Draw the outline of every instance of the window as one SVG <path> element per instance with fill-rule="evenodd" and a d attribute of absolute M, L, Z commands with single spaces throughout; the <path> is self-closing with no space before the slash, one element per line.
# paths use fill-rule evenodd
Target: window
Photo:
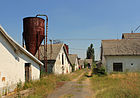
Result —
<path fill-rule="evenodd" d="M 113 63 L 113 71 L 119 72 L 123 72 L 123 67 L 122 63 Z"/>
<path fill-rule="evenodd" d="M 64 55 L 62 53 L 62 65 L 64 65 Z"/>

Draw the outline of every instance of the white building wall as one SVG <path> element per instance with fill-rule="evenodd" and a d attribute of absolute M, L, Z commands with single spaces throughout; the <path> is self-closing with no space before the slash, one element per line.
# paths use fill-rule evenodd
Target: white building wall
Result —
<path fill-rule="evenodd" d="M 64 66 L 64 74 L 69 73 L 73 70 L 72 69 L 69 63 L 65 53 L 63 47 L 62 47 L 59 54 L 58 55 L 56 59 L 56 61 L 53 68 L 53 72 L 56 74 L 62 74 L 63 72 L 62 67 L 63 65 Z M 64 63 L 65 64 L 62 65 L 62 55 L 63 53 Z"/>
<path fill-rule="evenodd" d="M 21 55 L 20 53 L 21 64 L 23 64 L 24 66 L 25 67 L 25 62 L 26 63 L 31 63 L 31 74 L 32 80 L 35 80 L 40 78 L 40 68 L 39 64 L 38 64 L 32 60 L 27 56 L 23 54 Z M 24 80 L 25 78 L 25 69 L 26 68 L 23 68 L 24 70 L 23 69 L 24 73 Z"/>
<path fill-rule="evenodd" d="M 39 79 L 40 75 L 40 68 L 37 63 L 36 63 L 31 59 L 23 53 L 19 51 L 17 52 L 14 51 L 14 49 L 8 41 L 6 40 L 5 39 L 1 33 L 0 34 L 0 89 L 1 93 L 3 91 L 1 90 L 8 89 L 8 91 L 11 91 L 16 87 L 17 83 L 17 82 L 21 81 L 22 83 L 25 82 L 25 63 L 31 63 L 31 73 L 33 81 L 35 79 Z"/>
<path fill-rule="evenodd" d="M 75 71 L 79 69 L 78 59 L 76 59 L 75 64 Z"/>
<path fill-rule="evenodd" d="M 113 72 L 113 63 L 122 63 L 123 67 L 123 72 L 127 72 L 125 71 L 131 72 L 140 71 L 140 56 L 107 56 L 105 57 L 106 65 L 106 69 L 108 73 Z"/>

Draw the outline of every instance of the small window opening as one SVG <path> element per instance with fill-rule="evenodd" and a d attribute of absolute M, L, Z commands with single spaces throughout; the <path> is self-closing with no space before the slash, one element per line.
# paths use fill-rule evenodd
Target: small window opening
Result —
<path fill-rule="evenodd" d="M 123 72 L 123 67 L 122 63 L 113 63 L 113 71 L 119 72 Z"/>
<path fill-rule="evenodd" d="M 62 65 L 64 65 L 64 55 L 62 53 Z"/>

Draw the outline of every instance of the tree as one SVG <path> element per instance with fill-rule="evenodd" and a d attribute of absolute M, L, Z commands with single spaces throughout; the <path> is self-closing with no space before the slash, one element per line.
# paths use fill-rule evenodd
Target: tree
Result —
<path fill-rule="evenodd" d="M 87 52 L 87 57 L 85 58 L 90 59 L 92 59 L 94 63 L 95 56 L 94 55 L 94 51 L 93 44 L 92 44 L 88 47 Z"/>

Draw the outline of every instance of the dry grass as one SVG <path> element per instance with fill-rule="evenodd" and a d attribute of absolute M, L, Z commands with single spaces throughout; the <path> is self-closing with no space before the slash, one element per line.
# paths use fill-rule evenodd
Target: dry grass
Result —
<path fill-rule="evenodd" d="M 85 72 L 85 69 L 81 69 L 83 70 L 78 70 L 70 74 L 62 75 L 46 74 L 44 73 L 42 78 L 40 80 L 32 81 L 31 81 L 27 83 L 25 83 L 23 87 L 20 87 L 20 91 L 18 92 L 7 96 L 7 98 L 16 98 L 14 97 L 21 98 L 19 97 L 24 98 L 44 98 L 44 97 L 46 98 L 48 94 L 50 94 L 54 89 L 63 85 L 66 81 L 70 81 L 74 79 L 78 78 L 79 75 L 83 73 L 84 70 Z M 28 92 L 23 94 L 22 92 L 26 91 L 27 89 L 28 91 Z"/>
<path fill-rule="evenodd" d="M 78 70 L 70 74 L 69 75 L 69 79 L 71 80 L 75 79 L 79 76 L 85 71 L 87 70 L 85 69 L 80 69 L 82 70 Z"/>
<path fill-rule="evenodd" d="M 91 78 L 91 82 L 93 86 L 92 88 L 94 92 L 95 92 L 94 97 L 101 98 L 139 98 L 140 96 L 140 73 L 127 73 L 123 74 L 119 73 L 120 74 L 113 74 L 106 76 L 101 77 L 95 76 L 93 76 L 92 80 Z"/>
<path fill-rule="evenodd" d="M 65 95 L 61 98 L 72 98 L 73 96 L 73 94 L 68 94 L 66 95 Z"/>
<path fill-rule="evenodd" d="M 80 84 L 82 84 L 82 82 L 86 79 L 88 79 L 86 78 L 90 75 L 88 75 L 90 70 L 88 69 L 84 69 L 84 74 L 76 81 Z"/>
<path fill-rule="evenodd" d="M 38 81 L 30 82 L 24 85 L 26 86 L 23 87 L 24 89 L 31 88 L 34 90 L 33 93 L 32 93 L 26 98 L 40 98 L 47 97 L 47 95 L 53 91 L 57 86 L 58 83 L 64 81 L 69 81 L 78 77 L 84 70 L 77 70 L 77 71 L 70 74 L 64 75 L 55 75 L 53 74 L 45 76 L 47 77 L 42 78 Z"/>
<path fill-rule="evenodd" d="M 60 77 L 53 75 L 49 75 L 46 77 L 42 78 L 38 81 L 36 81 L 30 82 L 25 84 L 23 88 L 25 89 L 30 88 L 34 89 L 33 90 L 33 92 L 27 97 L 30 98 L 41 98 L 47 96 L 47 94 L 51 93 L 51 91 L 53 91 L 56 86 L 56 84 L 58 81 L 62 81 L 60 79 Z"/>

